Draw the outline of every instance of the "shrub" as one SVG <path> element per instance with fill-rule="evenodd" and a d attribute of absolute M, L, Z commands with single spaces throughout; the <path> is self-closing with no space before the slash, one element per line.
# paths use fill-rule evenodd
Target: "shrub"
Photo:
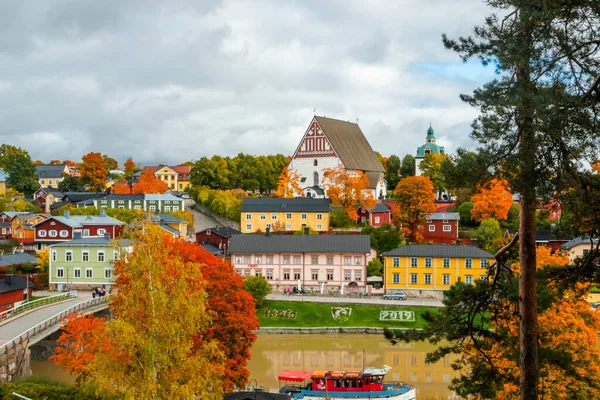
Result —
<path fill-rule="evenodd" d="M 259 274 L 258 276 L 247 276 L 244 280 L 244 290 L 245 290 L 252 295 L 256 302 L 256 306 L 261 306 L 264 302 L 266 296 L 272 292 L 272 288 L 267 279 Z"/>

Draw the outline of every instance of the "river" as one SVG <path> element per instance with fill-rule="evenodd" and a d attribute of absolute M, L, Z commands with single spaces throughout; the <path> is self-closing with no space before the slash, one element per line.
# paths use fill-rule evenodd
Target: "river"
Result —
<path fill-rule="evenodd" d="M 453 394 L 447 387 L 456 373 L 451 367 L 452 358 L 444 359 L 435 364 L 425 364 L 426 353 L 434 349 L 433 345 L 422 343 L 398 344 L 393 346 L 380 335 L 355 334 L 331 335 L 294 335 L 284 334 L 280 335 L 260 334 L 251 351 L 252 357 L 249 362 L 250 378 L 268 390 L 278 390 L 277 377 L 282 370 L 304 370 L 311 371 L 319 369 L 334 370 L 361 370 L 363 363 L 363 348 L 365 353 L 364 362 L 365 367 L 380 367 L 385 364 L 393 368 L 387 375 L 387 380 L 403 381 L 416 386 L 419 400 L 444 399 Z M 32 360 L 32 374 L 67 383 L 74 383 L 74 378 L 49 361 Z"/>

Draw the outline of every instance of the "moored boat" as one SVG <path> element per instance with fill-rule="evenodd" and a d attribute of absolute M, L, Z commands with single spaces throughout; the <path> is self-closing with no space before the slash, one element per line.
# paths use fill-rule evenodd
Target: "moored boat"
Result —
<path fill-rule="evenodd" d="M 310 400 L 321 400 L 326 398 L 331 400 L 344 399 L 363 399 L 416 400 L 416 389 L 408 384 L 399 382 L 389 383 L 384 383 L 384 377 L 392 369 L 388 365 L 381 368 L 366 368 L 362 371 L 332 371 L 318 370 L 313 372 L 303 371 L 283 371 L 278 378 L 280 382 L 286 382 L 279 392 L 292 395 L 295 399 Z M 286 384 L 292 381 L 296 384 Z"/>

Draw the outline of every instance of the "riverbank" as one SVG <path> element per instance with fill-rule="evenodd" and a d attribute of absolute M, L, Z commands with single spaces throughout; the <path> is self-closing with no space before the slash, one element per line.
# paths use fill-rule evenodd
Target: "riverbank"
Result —
<path fill-rule="evenodd" d="M 384 328 L 396 328 L 400 329 L 423 328 L 425 323 L 423 315 L 430 312 L 439 312 L 439 309 L 431 307 L 405 306 L 396 304 L 382 305 L 345 303 L 347 304 L 332 303 L 268 300 L 256 310 L 260 325 L 259 333 L 313 333 L 317 334 L 334 333 L 382 333 Z"/>

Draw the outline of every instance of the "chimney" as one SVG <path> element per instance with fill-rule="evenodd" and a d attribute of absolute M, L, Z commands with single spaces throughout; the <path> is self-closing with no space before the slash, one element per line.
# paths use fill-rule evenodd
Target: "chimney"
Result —
<path fill-rule="evenodd" d="M 65 209 L 63 216 L 66 218 L 70 218 L 70 212 L 66 210 Z"/>
<path fill-rule="evenodd" d="M 460 246 L 461 244 L 462 246 L 462 241 L 459 239 L 458 238 L 455 242 L 455 244 Z"/>
<path fill-rule="evenodd" d="M 107 216 L 106 214 L 106 210 L 102 209 L 101 208 L 99 216 L 101 217 L 105 217 Z"/>
<path fill-rule="evenodd" d="M 265 236 L 268 236 L 266 237 L 270 236 L 270 229 L 271 229 L 270 227 L 266 227 Z"/>
<path fill-rule="evenodd" d="M 82 232 L 80 231 L 75 231 L 73 234 L 73 240 L 80 239 L 82 238 Z"/>
<path fill-rule="evenodd" d="M 304 229 L 304 235 L 310 235 L 310 228 L 307 226 L 305 226 Z"/>

